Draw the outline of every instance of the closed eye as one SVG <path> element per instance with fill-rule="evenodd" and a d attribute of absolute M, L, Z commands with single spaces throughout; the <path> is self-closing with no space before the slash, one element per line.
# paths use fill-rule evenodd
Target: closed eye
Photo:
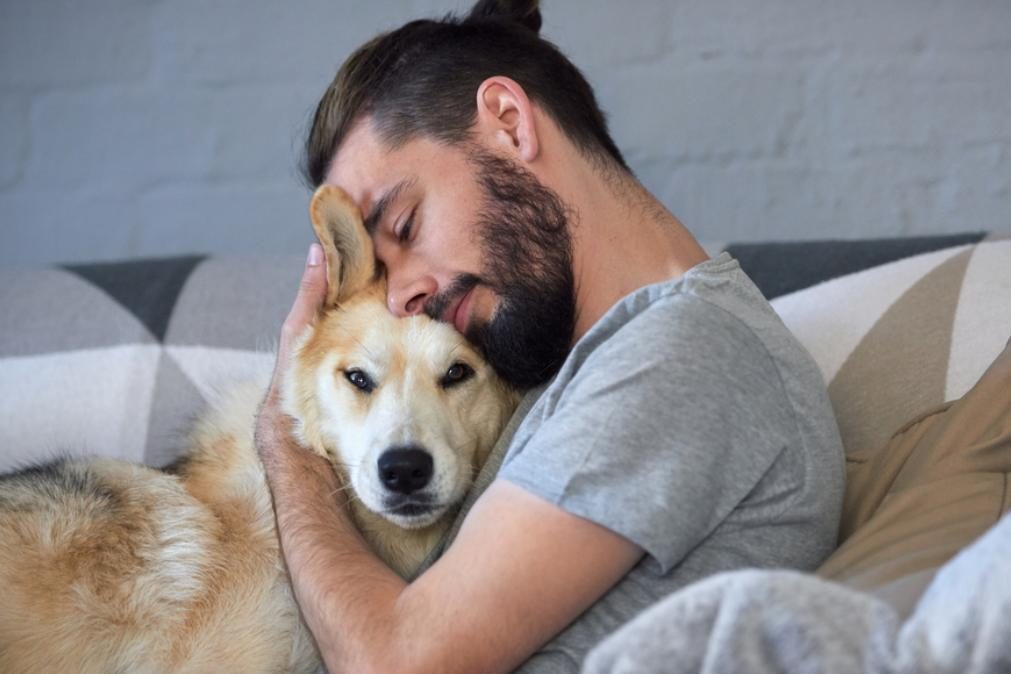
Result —
<path fill-rule="evenodd" d="M 408 241 L 410 237 L 413 228 L 416 209 L 411 212 L 411 213 L 402 226 L 397 236 L 397 238 L 400 243 L 404 243 Z"/>

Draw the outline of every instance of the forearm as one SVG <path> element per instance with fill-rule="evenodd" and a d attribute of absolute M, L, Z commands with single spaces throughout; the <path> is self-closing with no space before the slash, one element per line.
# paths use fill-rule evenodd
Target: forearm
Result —
<path fill-rule="evenodd" d="M 345 672 L 393 671 L 401 650 L 397 647 L 398 599 L 406 587 L 406 583 L 373 554 L 351 520 L 346 508 L 339 500 L 340 483 L 325 460 L 299 448 L 286 438 L 274 438 L 261 452 L 271 488 L 282 548 L 298 603 L 305 621 L 316 640 L 328 669 L 333 674 Z"/>

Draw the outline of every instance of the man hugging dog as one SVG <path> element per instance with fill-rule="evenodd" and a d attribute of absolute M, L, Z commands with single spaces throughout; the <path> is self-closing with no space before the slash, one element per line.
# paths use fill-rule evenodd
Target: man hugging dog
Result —
<path fill-rule="evenodd" d="M 358 205 L 388 282 L 387 307 L 397 317 L 423 313 L 452 325 L 476 345 L 503 379 L 529 392 L 500 442 L 503 461 L 495 479 L 465 513 L 439 559 L 408 583 L 370 552 L 343 507 L 328 496 L 342 486 L 322 459 L 298 448 L 273 386 L 258 417 L 257 443 L 270 483 L 284 554 L 302 613 L 331 672 L 575 672 L 593 644 L 660 598 L 705 575 L 740 567 L 814 568 L 834 547 L 844 481 L 842 445 L 819 371 L 741 269 L 727 254 L 710 259 L 686 228 L 636 180 L 611 138 L 591 88 L 574 65 L 539 34 L 541 19 L 537 1 L 480 1 L 465 18 L 412 22 L 367 42 L 345 62 L 319 103 L 306 145 L 305 175 L 313 185 L 336 184 Z M 275 381 L 287 368 L 286 353 L 323 305 L 327 281 L 320 249 L 313 245 L 293 308 L 283 327 Z"/>

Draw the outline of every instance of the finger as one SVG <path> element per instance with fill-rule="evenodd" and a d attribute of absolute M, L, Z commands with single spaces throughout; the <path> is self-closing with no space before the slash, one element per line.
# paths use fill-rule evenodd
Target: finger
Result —
<path fill-rule="evenodd" d="M 278 356 L 278 371 L 282 370 L 287 358 L 291 342 L 303 332 L 307 326 L 315 320 L 323 304 L 327 290 L 327 281 L 325 261 L 322 249 L 319 244 L 314 242 L 310 247 L 299 288 L 292 307 L 282 327 Z"/>
<path fill-rule="evenodd" d="M 317 316 L 325 298 L 327 288 L 326 271 L 321 246 L 317 243 L 313 243 L 310 247 L 304 271 L 295 300 L 282 328 L 283 333 L 282 338 L 293 338 L 302 332 Z"/>

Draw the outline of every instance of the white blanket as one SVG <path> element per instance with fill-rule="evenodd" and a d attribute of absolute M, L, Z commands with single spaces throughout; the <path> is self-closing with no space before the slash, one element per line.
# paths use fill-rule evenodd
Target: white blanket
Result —
<path fill-rule="evenodd" d="M 741 571 L 717 575 L 681 590 L 648 610 L 597 646 L 589 655 L 582 670 L 584 674 L 647 674 L 676 673 L 733 674 L 870 673 L 874 674 L 981 673 L 1011 673 L 1011 516 L 1007 516 L 940 570 L 909 617 L 903 621 L 891 606 L 874 597 L 807 574 L 782 571 Z"/>

